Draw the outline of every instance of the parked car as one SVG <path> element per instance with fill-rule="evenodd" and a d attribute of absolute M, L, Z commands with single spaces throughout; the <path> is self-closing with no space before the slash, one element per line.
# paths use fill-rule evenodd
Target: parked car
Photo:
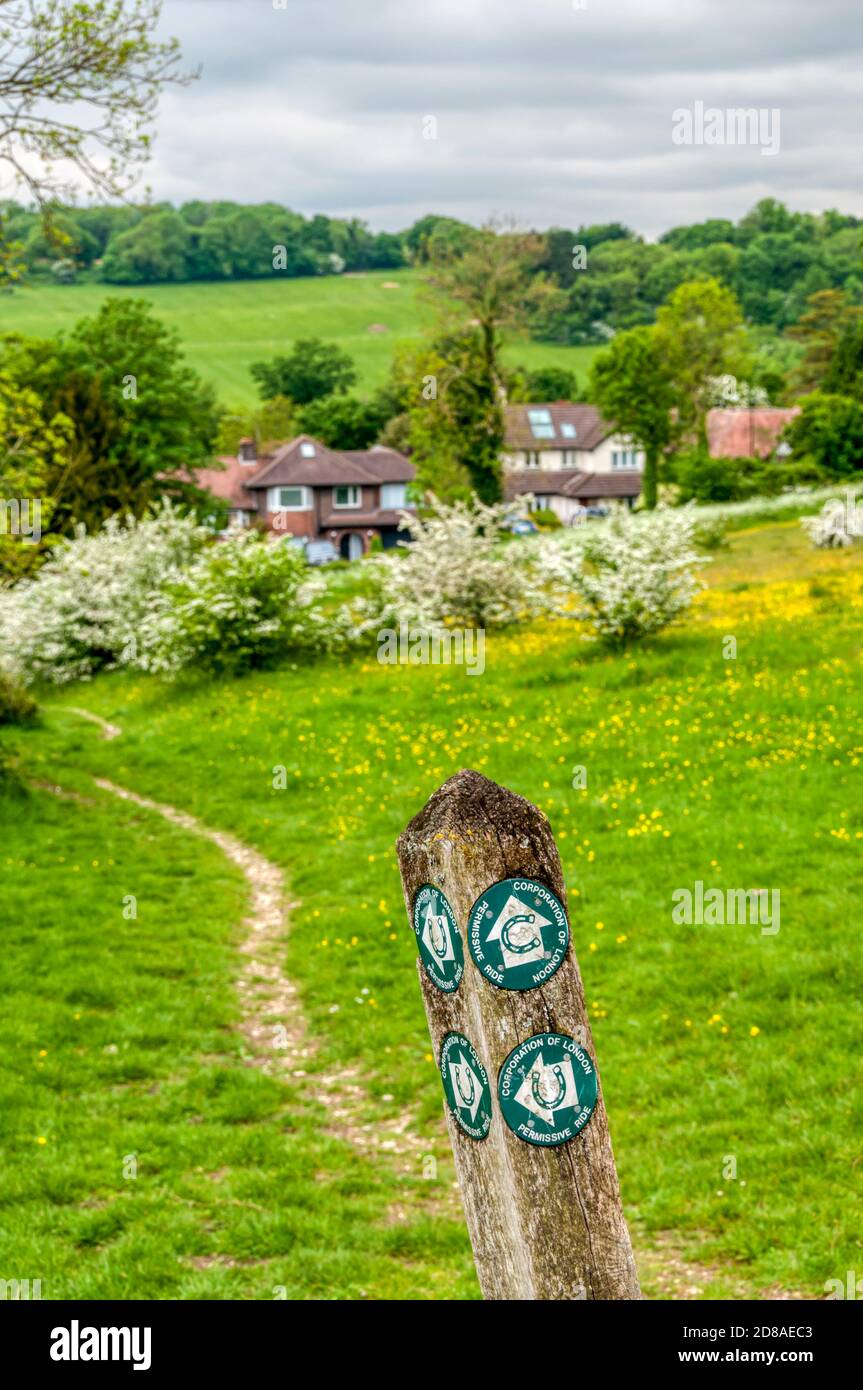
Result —
<path fill-rule="evenodd" d="M 323 565 L 332 563 L 340 559 L 339 551 L 329 539 L 321 539 L 319 540 L 311 540 L 306 547 L 306 560 L 311 565 Z"/>
<path fill-rule="evenodd" d="M 533 521 L 527 518 L 517 518 L 506 523 L 505 529 L 514 535 L 529 535 L 538 533 L 538 528 Z"/>

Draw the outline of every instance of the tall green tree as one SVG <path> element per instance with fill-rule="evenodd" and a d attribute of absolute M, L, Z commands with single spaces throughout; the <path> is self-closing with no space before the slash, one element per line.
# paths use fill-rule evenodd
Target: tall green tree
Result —
<path fill-rule="evenodd" d="M 731 374 L 742 379 L 747 375 L 750 363 L 741 311 L 734 294 L 714 279 L 704 278 L 686 282 L 678 287 L 659 310 L 656 319 L 657 344 L 667 370 L 674 381 L 676 393 L 677 427 L 683 437 L 689 436 L 706 454 L 706 415 L 711 403 L 712 383 L 720 375 Z"/>
<path fill-rule="evenodd" d="M 844 334 L 863 321 L 863 309 L 851 303 L 841 289 L 828 289 L 817 292 L 808 298 L 806 311 L 795 325 L 788 329 L 787 336 L 802 346 L 804 354 L 789 376 L 789 388 L 792 398 L 811 393 L 822 386 L 830 371 L 838 345 Z"/>
<path fill-rule="evenodd" d="M 39 395 L 28 385 L 16 379 L 14 374 L 0 367 L 0 580 L 14 580 L 25 576 L 37 566 L 42 552 L 41 536 L 49 532 L 53 507 L 48 485 L 52 473 L 64 466 L 72 425 L 66 417 L 58 413 L 46 417 Z"/>
<path fill-rule="evenodd" d="M 490 503 L 501 499 L 501 455 L 504 437 L 503 408 L 508 377 L 501 358 L 505 336 L 525 330 L 530 313 L 549 291 L 544 277 L 535 272 L 545 249 L 540 238 L 489 223 L 458 253 L 449 246 L 437 249 L 426 276 L 426 295 L 437 309 L 437 323 L 429 347 L 437 369 L 421 376 L 433 378 L 434 394 L 429 395 L 425 385 L 418 396 L 415 389 L 412 416 L 417 435 L 416 447 L 431 470 L 434 461 L 427 451 L 432 438 L 450 479 L 463 471 L 480 500 Z M 442 495 L 432 476 L 429 484 Z"/>
<path fill-rule="evenodd" d="M 811 460 L 828 477 L 837 479 L 859 475 L 863 466 L 863 402 L 844 396 L 817 391 L 800 400 L 801 411 L 791 422 L 785 434 L 796 458 L 802 456 Z"/>
<path fill-rule="evenodd" d="M 70 437 L 62 455 L 46 462 L 43 483 L 52 502 L 54 528 L 67 533 L 78 522 L 93 530 L 111 513 L 121 511 L 141 515 L 159 496 L 194 497 L 194 490 L 175 476 L 210 462 L 219 420 L 212 391 L 183 360 L 176 335 L 161 324 L 145 301 L 108 298 L 94 317 L 81 320 L 67 337 L 49 339 L 7 337 L 0 353 L 0 370 L 38 396 L 44 422 L 62 416 L 71 423 Z"/>
<path fill-rule="evenodd" d="M 188 279 L 193 246 L 192 232 L 179 214 L 169 210 L 146 212 L 135 226 L 111 238 L 104 256 L 101 271 L 102 278 L 109 283 L 134 285 L 155 282 L 179 282 Z"/>
<path fill-rule="evenodd" d="M 263 401 L 281 396 L 299 406 L 333 394 L 346 392 L 357 380 L 356 368 L 350 356 L 335 344 L 326 342 L 318 337 L 296 341 L 290 354 L 252 365 L 250 370 Z"/>
<path fill-rule="evenodd" d="M 656 326 L 641 326 L 617 335 L 608 348 L 596 356 L 591 373 L 590 398 L 596 403 L 606 420 L 635 441 L 645 453 L 642 496 L 645 507 L 651 509 L 656 506 L 661 461 L 676 439 L 675 412 L 679 406 L 680 394 L 671 363 L 663 348 L 665 343 Z"/>

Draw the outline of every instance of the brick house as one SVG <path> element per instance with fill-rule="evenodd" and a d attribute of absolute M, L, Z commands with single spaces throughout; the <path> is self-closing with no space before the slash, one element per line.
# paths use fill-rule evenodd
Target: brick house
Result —
<path fill-rule="evenodd" d="M 305 434 L 275 446 L 265 456 L 258 457 L 252 440 L 242 439 L 237 456 L 220 458 L 223 468 L 197 470 L 194 481 L 228 505 L 231 525 L 257 524 L 277 533 L 333 542 L 344 558 L 357 558 L 367 551 L 372 538 L 379 537 L 385 549 L 394 546 L 399 538 L 399 512 L 410 509 L 406 489 L 415 476 L 414 466 L 398 451 L 378 444 L 367 450 L 336 451 Z"/>

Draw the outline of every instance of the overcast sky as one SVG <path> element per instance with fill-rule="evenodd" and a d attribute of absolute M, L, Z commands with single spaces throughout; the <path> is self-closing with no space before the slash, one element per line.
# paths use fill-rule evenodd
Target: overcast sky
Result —
<path fill-rule="evenodd" d="M 541 228 L 620 219 L 650 237 L 674 225 L 711 216 L 738 217 L 763 196 L 776 196 L 798 210 L 833 207 L 863 215 L 861 172 L 863 5 L 860 0 L 286 0 L 191 0 L 165 0 L 162 29 L 180 38 L 187 61 L 203 68 L 200 81 L 162 97 L 153 162 L 146 175 L 156 197 L 179 202 L 193 197 L 278 201 L 307 214 L 360 215 L 376 229 L 400 229 L 430 210 L 478 222 L 495 213 Z M 673 112 L 700 102 L 707 108 L 754 107 L 780 111 L 778 154 L 764 155 L 758 145 L 679 145 L 672 142 Z"/>

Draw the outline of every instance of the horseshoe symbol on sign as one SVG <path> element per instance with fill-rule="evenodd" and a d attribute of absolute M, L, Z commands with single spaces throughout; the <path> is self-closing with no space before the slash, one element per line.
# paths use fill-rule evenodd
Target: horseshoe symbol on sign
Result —
<path fill-rule="evenodd" d="M 430 939 L 432 948 L 437 956 L 442 959 L 446 956 L 448 945 L 446 934 L 441 924 L 443 919 L 432 915 L 429 920 L 430 922 Z M 439 933 L 439 945 L 436 933 Z"/>
<path fill-rule="evenodd" d="M 526 913 L 511 916 L 501 929 L 501 941 L 506 950 L 512 954 L 521 955 L 542 946 L 541 936 L 533 936 L 527 941 L 515 941 L 511 935 L 512 930 L 520 923 L 532 924 L 535 920 L 535 913 Z"/>
<path fill-rule="evenodd" d="M 468 1068 L 467 1075 L 469 1094 L 466 1096 L 462 1084 L 462 1069 L 456 1066 L 455 1071 L 455 1077 L 456 1087 L 464 1107 L 469 1108 L 473 1105 L 476 1092 L 473 1074 Z"/>
<path fill-rule="evenodd" d="M 542 1086 L 543 1075 L 538 1072 L 534 1073 L 532 1079 L 532 1093 L 534 1101 L 539 1105 L 553 1111 L 560 1106 L 566 1093 L 566 1081 L 561 1066 L 555 1063 L 550 1069 L 557 1083 L 557 1094 L 553 1099 L 548 1097 L 543 1093 Z"/>

